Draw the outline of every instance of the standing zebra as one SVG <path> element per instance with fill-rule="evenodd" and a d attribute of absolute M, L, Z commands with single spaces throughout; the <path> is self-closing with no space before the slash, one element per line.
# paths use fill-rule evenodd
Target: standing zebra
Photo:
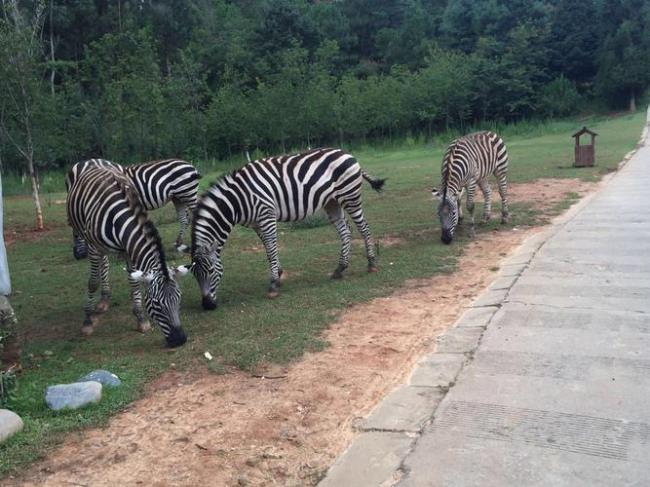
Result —
<path fill-rule="evenodd" d="M 186 336 L 180 324 L 179 312 L 181 291 L 175 278 L 176 274 L 183 274 L 187 272 L 186 268 L 171 269 L 167 267 L 160 237 L 155 227 L 149 220 L 131 181 L 118 171 L 98 166 L 88 168 L 74 180 L 69 188 L 67 203 L 68 222 L 76 233 L 87 242 L 90 270 L 90 274 L 82 333 L 89 336 L 94 330 L 95 315 L 107 311 L 111 292 L 108 277 L 109 267 L 108 254 L 112 252 L 126 255 L 133 305 L 133 310 L 138 322 L 138 330 L 146 332 L 151 326 L 143 310 L 139 283 L 144 282 L 145 291 L 144 296 L 147 313 L 160 327 L 169 346 L 179 346 L 186 342 Z M 95 308 L 95 294 L 101 285 L 101 299 Z"/>
<path fill-rule="evenodd" d="M 469 134 L 454 140 L 448 148 L 443 159 L 441 189 L 433 189 L 432 194 L 439 199 L 438 212 L 440 219 L 442 230 L 441 240 L 446 244 L 451 243 L 457 223 L 462 219 L 461 200 L 463 189 L 467 189 L 467 209 L 470 215 L 471 223 L 470 234 L 474 237 L 474 195 L 478 184 L 484 196 L 484 221 L 487 222 L 491 216 L 491 189 L 488 180 L 489 175 L 494 174 L 497 179 L 499 192 L 502 200 L 502 223 L 507 223 L 509 215 L 507 201 L 507 182 L 508 156 L 505 144 L 501 138 L 493 132 L 485 131 Z"/>
<path fill-rule="evenodd" d="M 277 250 L 277 221 L 291 221 L 302 220 L 323 208 L 336 228 L 342 243 L 339 264 L 331 277 L 340 279 L 348 265 L 351 242 L 351 232 L 344 215 L 344 211 L 348 213 L 364 238 L 369 272 L 376 272 L 374 245 L 362 210 L 361 191 L 362 179 L 367 180 L 375 191 L 381 190 L 385 180 L 375 179 L 364 172 L 354 157 L 338 149 L 315 149 L 304 153 L 267 158 L 251 162 L 216 181 L 200 199 L 195 213 L 192 234 L 192 270 L 198 282 L 203 297 L 202 304 L 205 309 L 213 309 L 217 306 L 216 291 L 223 273 L 220 252 L 235 224 L 252 227 L 263 242 L 271 268 L 271 280 L 268 296 L 273 298 L 279 295 L 279 282 L 282 272 Z"/>
<path fill-rule="evenodd" d="M 189 220 L 189 216 L 196 206 L 198 187 L 198 181 L 201 177 L 197 170 L 188 162 L 176 159 L 169 159 L 125 167 L 104 159 L 92 159 L 76 163 L 66 175 L 66 186 L 68 190 L 77 178 L 90 167 L 97 167 L 108 168 L 123 173 L 131 182 L 138 194 L 142 204 L 147 211 L 157 209 L 172 201 L 176 209 L 180 225 L 180 229 L 176 241 L 176 250 L 181 251 L 189 250 L 187 246 L 183 244 L 183 239 Z M 83 259 L 86 255 L 86 246 L 84 241 L 74 234 L 73 253 L 76 259 Z"/>

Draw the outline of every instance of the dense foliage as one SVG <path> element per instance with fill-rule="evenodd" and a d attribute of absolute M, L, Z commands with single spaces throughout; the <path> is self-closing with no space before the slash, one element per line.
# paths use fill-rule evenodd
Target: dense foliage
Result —
<path fill-rule="evenodd" d="M 623 108 L 642 95 L 650 80 L 650 1 L 644 0 L 81 0 L 2 0 L 0 26 L 0 128 L 0 154 L 4 170 L 26 167 L 19 147 L 29 126 L 37 167 L 58 167 L 86 157 L 103 156 L 123 163 L 167 156 L 182 156 L 190 159 L 224 157 L 241 150 L 283 151 L 291 148 L 433 133 L 443 128 L 463 127 L 485 120 L 509 121 L 523 118 L 567 115 L 586 100 Z M 26 88 L 15 104 L 4 93 Z M 34 53 L 29 40 L 37 37 L 41 49 Z"/>

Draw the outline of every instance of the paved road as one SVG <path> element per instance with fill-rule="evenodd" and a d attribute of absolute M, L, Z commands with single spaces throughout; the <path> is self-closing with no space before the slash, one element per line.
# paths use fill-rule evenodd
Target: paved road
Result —
<path fill-rule="evenodd" d="M 361 426 L 362 433 L 330 471 L 321 485 L 346 487 L 384 485 L 415 486 L 650 486 L 650 140 L 597 194 L 544 236 L 533 239 L 503 266 L 502 275 L 447 334 L 441 338 L 437 352 L 423 359 L 408 382 L 387 397 Z"/>

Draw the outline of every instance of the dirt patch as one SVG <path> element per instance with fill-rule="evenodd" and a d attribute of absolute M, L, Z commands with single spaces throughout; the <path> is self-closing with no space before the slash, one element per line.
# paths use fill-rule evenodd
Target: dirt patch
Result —
<path fill-rule="evenodd" d="M 383 396 L 404 379 L 419 356 L 433 349 L 435 337 L 455 321 L 464 307 L 492 280 L 499 262 L 510 250 L 539 229 L 519 230 L 495 230 L 467 244 L 456 273 L 411 282 L 393 295 L 349 308 L 323 335 L 331 345 L 322 352 L 306 354 L 302 360 L 289 366 L 260 368 L 253 376 L 237 371 L 224 375 L 170 372 L 149 386 L 146 396 L 115 417 L 106 429 L 92 429 L 70 439 L 45 460 L 36 464 L 19 479 L 9 480 L 17 485 L 90 485 L 94 486 L 131 485 L 163 486 L 224 485 L 314 485 L 355 435 L 352 425 L 357 418 L 365 416 Z M 562 200 L 568 192 L 577 192 L 588 189 L 570 179 L 526 185 L 511 185 L 512 201 L 527 200 L 540 207 Z"/>
<path fill-rule="evenodd" d="M 509 202 L 522 202 L 532 204 L 538 211 L 547 212 L 563 201 L 569 193 L 575 193 L 581 197 L 588 193 L 596 187 L 598 183 L 590 182 L 586 182 L 579 179 L 541 179 L 534 182 L 513 184 L 509 185 L 508 192 L 508 198 Z M 498 193 L 493 196 L 493 201 L 500 201 Z"/>
<path fill-rule="evenodd" d="M 26 226 L 14 226 L 4 231 L 4 240 L 6 248 L 9 248 L 17 242 L 32 242 L 37 241 L 52 233 L 54 227 L 45 224 L 43 230 L 37 230 L 32 227 Z"/>

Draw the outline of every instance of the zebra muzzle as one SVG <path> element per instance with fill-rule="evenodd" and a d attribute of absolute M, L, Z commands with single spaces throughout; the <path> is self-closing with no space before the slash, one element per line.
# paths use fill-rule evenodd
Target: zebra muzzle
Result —
<path fill-rule="evenodd" d="M 203 296 L 202 301 L 202 306 L 204 310 L 213 310 L 217 308 L 217 301 L 209 296 Z"/>
<path fill-rule="evenodd" d="M 167 345 L 173 348 L 173 347 L 177 347 L 185 344 L 187 340 L 187 336 L 182 328 L 172 328 L 169 335 L 166 338 Z"/>

